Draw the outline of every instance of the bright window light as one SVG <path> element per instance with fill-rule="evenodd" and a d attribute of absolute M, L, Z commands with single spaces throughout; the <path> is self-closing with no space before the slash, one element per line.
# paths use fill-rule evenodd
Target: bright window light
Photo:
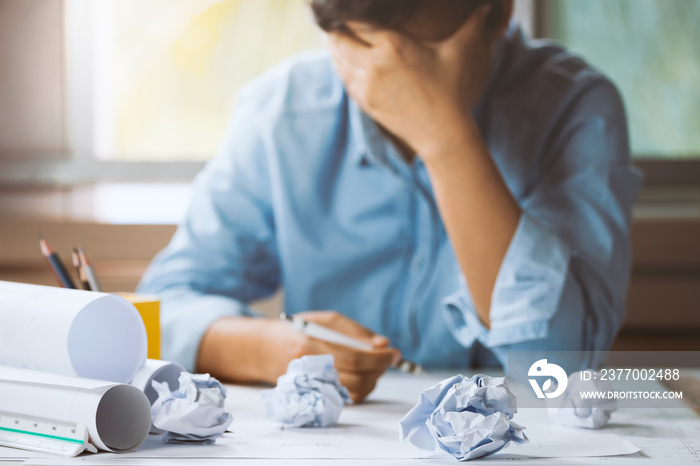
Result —
<path fill-rule="evenodd" d="M 321 43 L 319 30 L 313 23 L 308 5 L 304 0 L 67 0 L 67 35 L 69 62 L 69 98 L 74 107 L 82 107 L 85 111 L 72 112 L 71 136 L 74 141 L 88 141 L 85 151 L 103 160 L 163 161 L 206 160 L 215 153 L 220 144 L 239 89 L 254 77 L 287 57 L 302 51 L 319 48 Z M 91 102 L 86 102 L 85 93 L 91 94 Z"/>
<path fill-rule="evenodd" d="M 187 184 L 104 184 L 95 186 L 92 198 L 92 211 L 94 220 L 99 223 L 120 224 L 177 224 L 183 219 L 190 199 L 191 187 Z"/>

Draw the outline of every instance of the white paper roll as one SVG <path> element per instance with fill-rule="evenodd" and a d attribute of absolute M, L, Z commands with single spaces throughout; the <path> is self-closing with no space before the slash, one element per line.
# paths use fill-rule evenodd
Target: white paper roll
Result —
<path fill-rule="evenodd" d="M 133 450 L 142 444 L 148 435 L 151 424 L 151 416 L 150 403 L 142 391 L 133 386 L 83 378 L 58 375 L 4 366 L 0 366 L 0 411 L 60 421 L 80 423 L 86 425 L 91 443 L 100 449 L 115 452 L 123 452 Z"/>
<path fill-rule="evenodd" d="M 153 404 L 158 397 L 158 395 L 151 385 L 151 381 L 163 382 L 167 383 L 171 391 L 176 391 L 179 386 L 179 380 L 180 373 L 186 371 L 183 367 L 176 363 L 161 360 L 147 359 L 145 365 L 139 370 L 131 381 L 131 385 L 137 387 L 145 393 L 150 403 Z"/>
<path fill-rule="evenodd" d="M 0 281 L 0 364 L 16 367 L 122 383 L 128 383 L 145 362 L 147 351 L 147 339 L 144 324 L 136 308 L 124 298 L 103 293 Z"/>
<path fill-rule="evenodd" d="M 137 373 L 131 382 L 131 385 L 143 391 L 147 397 L 151 406 L 157 400 L 158 394 L 152 386 L 152 381 L 161 382 L 166 382 L 171 391 L 176 391 L 179 387 L 179 375 L 186 370 L 178 364 L 160 360 L 148 359 L 143 367 Z M 164 431 L 152 425 L 150 432 L 153 434 L 162 434 Z"/>

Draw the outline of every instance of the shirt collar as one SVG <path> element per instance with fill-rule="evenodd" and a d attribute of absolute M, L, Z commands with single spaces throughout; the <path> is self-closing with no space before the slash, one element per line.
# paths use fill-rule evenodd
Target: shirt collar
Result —
<path fill-rule="evenodd" d="M 348 107 L 350 123 L 353 135 L 356 145 L 356 150 L 353 156 L 357 164 L 361 166 L 371 165 L 379 162 L 378 153 L 383 153 L 383 147 L 381 147 L 381 136 L 375 122 L 360 109 L 356 102 L 348 97 Z"/>

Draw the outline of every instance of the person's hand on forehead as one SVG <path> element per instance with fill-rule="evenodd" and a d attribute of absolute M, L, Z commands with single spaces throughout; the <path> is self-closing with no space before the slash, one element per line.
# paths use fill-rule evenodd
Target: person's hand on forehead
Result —
<path fill-rule="evenodd" d="M 427 149 L 449 120 L 458 121 L 470 112 L 488 76 L 490 68 L 490 43 L 485 21 L 491 6 L 482 4 L 466 21 L 443 9 L 429 10 L 433 13 L 407 19 L 398 30 L 374 27 L 370 24 L 351 22 L 345 24 L 347 32 L 336 32 L 328 34 L 328 46 L 337 71 L 350 95 L 362 109 L 392 134 L 410 146 L 422 156 L 431 152 Z"/>

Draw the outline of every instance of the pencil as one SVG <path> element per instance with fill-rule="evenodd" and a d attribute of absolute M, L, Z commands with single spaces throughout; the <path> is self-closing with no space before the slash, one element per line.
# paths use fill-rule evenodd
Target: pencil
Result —
<path fill-rule="evenodd" d="M 313 338 L 324 341 L 360 350 L 371 351 L 374 347 L 367 343 L 315 323 L 307 321 L 298 317 L 291 316 L 281 313 L 281 319 L 289 321 L 295 329 L 300 331 Z M 418 364 L 402 358 L 394 367 L 400 371 L 414 374 L 418 374 L 422 372 L 422 367 Z"/>
<path fill-rule="evenodd" d="M 73 281 L 64 266 L 59 256 L 48 243 L 44 237 L 40 234 L 39 236 L 40 240 L 40 246 L 42 254 L 43 254 L 56 278 L 62 287 L 75 289 L 76 287 Z"/>
<path fill-rule="evenodd" d="M 78 250 L 81 264 L 81 268 L 85 275 L 89 285 L 89 289 L 93 291 L 101 291 L 101 288 L 94 270 L 82 246 L 79 246 Z"/>
<path fill-rule="evenodd" d="M 86 275 L 83 267 L 81 261 L 78 249 L 74 247 L 72 251 L 72 256 L 73 264 L 76 270 L 78 277 L 83 289 L 87 290 L 91 290 L 91 288 Z"/>

